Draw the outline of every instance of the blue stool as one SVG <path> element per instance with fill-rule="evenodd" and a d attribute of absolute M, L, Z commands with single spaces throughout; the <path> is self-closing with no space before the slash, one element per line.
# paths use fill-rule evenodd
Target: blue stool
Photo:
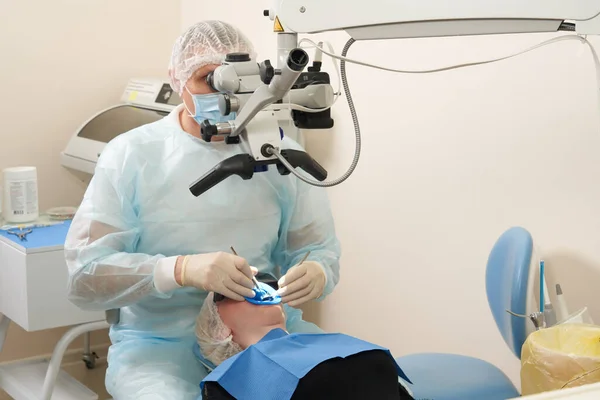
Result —
<path fill-rule="evenodd" d="M 532 312 L 533 302 L 533 274 L 536 270 L 532 263 L 533 241 L 530 234 L 523 228 L 516 227 L 508 230 L 497 240 L 490 254 L 486 270 L 486 286 L 488 302 L 497 325 L 505 341 L 515 355 L 520 358 L 521 348 L 527 336 L 534 329 L 528 326 L 525 319 L 514 317 L 507 313 L 507 309 L 522 315 Z M 475 358 L 460 355 L 436 353 L 425 353 L 405 356 L 397 359 L 398 364 L 406 373 L 413 383 L 411 387 L 415 399 L 448 400 L 505 400 L 521 396 L 519 391 L 502 371 L 488 362 Z"/>

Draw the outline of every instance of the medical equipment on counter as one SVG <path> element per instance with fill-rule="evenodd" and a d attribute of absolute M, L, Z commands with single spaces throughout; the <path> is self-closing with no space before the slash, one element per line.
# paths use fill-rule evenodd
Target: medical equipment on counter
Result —
<path fill-rule="evenodd" d="M 366 40 L 517 33 L 552 32 L 565 31 L 580 34 L 600 34 L 600 3 L 596 0 L 574 0 L 549 3 L 545 0 L 504 0 L 500 1 L 458 0 L 452 2 L 451 8 L 446 0 L 431 0 L 416 2 L 409 0 L 376 0 L 368 2 L 350 2 L 342 0 L 274 0 L 273 8 L 264 11 L 264 15 L 274 21 L 278 52 L 276 69 L 268 59 L 259 64 L 244 53 L 229 54 L 222 65 L 207 77 L 207 83 L 222 93 L 219 106 L 222 115 L 237 112 L 235 120 L 212 124 L 208 120 L 201 124 L 201 136 L 208 142 L 214 136 L 223 136 L 228 144 L 240 144 L 246 153 L 236 155 L 219 163 L 190 185 L 190 192 L 197 197 L 232 175 L 237 175 L 246 181 L 274 164 L 282 175 L 293 174 L 299 179 L 316 186 L 327 187 L 342 183 L 352 174 L 359 160 L 361 141 L 359 124 L 347 81 L 345 63 L 352 62 L 367 66 L 375 66 L 346 58 L 348 50 L 356 40 Z M 328 74 L 320 71 L 322 52 L 341 60 L 340 76 L 353 120 L 356 139 L 355 155 L 348 171 L 339 178 L 325 183 L 327 172 L 307 152 L 284 150 L 280 145 L 283 135 L 274 118 L 274 110 L 286 110 L 291 113 L 296 127 L 304 129 L 326 129 L 333 126 L 330 109 L 340 95 L 331 88 Z M 307 72 L 303 72 L 309 61 L 308 54 L 298 46 L 298 34 L 311 34 L 344 29 L 351 37 L 339 57 L 307 39 L 300 41 L 312 43 L 316 50 L 315 60 Z M 585 37 L 573 37 L 589 45 L 598 64 L 597 55 Z M 314 177 L 316 181 L 308 178 L 294 169 L 298 167 Z M 483 64 L 493 61 L 466 64 L 459 67 Z M 407 72 L 437 72 L 433 71 L 402 71 Z"/>
<path fill-rule="evenodd" d="M 539 296 L 540 302 L 539 300 L 540 312 L 544 313 L 545 299 L 545 293 L 547 297 L 547 290 L 545 290 L 545 276 L 544 278 L 545 272 L 545 264 L 543 260 L 541 260 L 540 263 L 540 283 L 539 292 L 540 290 Z"/>
<path fill-rule="evenodd" d="M 545 261 L 540 259 L 539 264 L 539 311 L 533 311 L 526 315 L 522 314 L 519 314 L 507 309 L 506 312 L 516 317 L 527 319 L 531 321 L 536 331 L 541 329 L 550 327 L 556 325 L 557 321 L 556 313 L 551 302 L 545 277 Z"/>
<path fill-rule="evenodd" d="M 23 166 L 25 167 L 17 167 L 7 168 L 3 170 L 3 187 L 2 216 L 6 221 L 14 223 L 22 223 L 34 221 L 39 217 L 37 173 L 36 167 Z"/>
<path fill-rule="evenodd" d="M 556 284 L 557 307 L 557 321 L 561 321 L 565 319 L 569 316 L 568 309 L 560 284 Z"/>
<path fill-rule="evenodd" d="M 66 221 L 62 220 L 54 220 L 48 215 L 41 215 L 38 219 L 30 223 L 20 224 L 5 224 L 0 218 L 0 230 L 5 231 L 12 229 L 39 228 L 56 225 L 62 224 Z"/>
<path fill-rule="evenodd" d="M 49 219 L 60 221 L 69 220 L 73 219 L 76 213 L 77 209 L 76 207 L 55 207 L 46 211 L 46 214 L 51 218 Z"/>
<path fill-rule="evenodd" d="M 70 140 L 66 148 L 61 154 L 61 164 L 66 167 L 89 174 L 93 174 L 98 159 L 106 144 L 117 136 L 135 128 L 161 119 L 182 102 L 179 95 L 171 89 L 169 83 L 161 80 L 151 79 L 130 79 L 121 97 L 121 103 L 110 107 L 99 112 L 86 121 L 76 132 Z"/>
<path fill-rule="evenodd" d="M 3 317 L 0 327 L 0 349 L 4 341 L 11 320 L 27 331 L 37 331 L 59 327 L 73 327 L 58 341 L 50 361 L 46 358 L 37 358 L 0 364 L 0 387 L 15 399 L 35 400 L 66 399 L 80 400 L 97 399 L 97 395 L 59 368 L 70 343 L 80 336 L 95 330 L 104 329 L 109 326 L 105 319 L 105 313 L 100 311 L 93 312 L 80 310 L 67 299 L 67 287 L 68 275 L 64 255 L 64 242 L 71 221 L 60 221 L 55 224 L 42 227 L 29 227 L 33 231 L 24 242 L 4 230 L 0 230 L 0 313 Z M 86 340 L 83 358 L 94 353 L 89 349 L 89 341 Z"/>
<path fill-rule="evenodd" d="M 8 232 L 6 233 L 17 236 L 21 241 L 27 241 L 27 235 L 31 233 L 33 229 L 10 229 L 6 231 Z"/>
<path fill-rule="evenodd" d="M 549 292 L 547 286 L 545 275 L 545 264 L 544 260 L 540 260 L 540 312 L 542 312 L 544 316 L 544 323 L 545 327 L 550 327 L 556 324 L 556 314 L 550 299 Z"/>
<path fill-rule="evenodd" d="M 530 319 L 532 323 L 536 330 L 537 330 L 541 329 L 545 327 L 545 320 L 544 313 L 540 311 L 532 312 L 531 314 L 527 315 L 518 314 L 508 310 L 505 311 L 516 317 L 528 319 Z"/>

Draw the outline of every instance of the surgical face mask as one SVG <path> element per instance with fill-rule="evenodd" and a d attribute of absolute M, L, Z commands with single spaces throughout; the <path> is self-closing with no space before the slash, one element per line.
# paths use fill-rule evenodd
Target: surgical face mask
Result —
<path fill-rule="evenodd" d="M 190 95 L 194 103 L 195 111 L 193 114 L 184 103 L 184 105 L 190 116 L 199 124 L 207 120 L 212 124 L 229 121 L 235 119 L 236 113 L 231 113 L 226 116 L 222 115 L 218 106 L 219 93 L 209 94 L 192 94 L 186 86 L 185 88 Z"/>

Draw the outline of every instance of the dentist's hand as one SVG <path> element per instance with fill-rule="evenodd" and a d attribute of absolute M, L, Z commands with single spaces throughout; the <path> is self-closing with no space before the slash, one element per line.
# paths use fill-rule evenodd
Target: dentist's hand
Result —
<path fill-rule="evenodd" d="M 202 290 L 215 292 L 223 295 L 228 298 L 239 301 L 243 301 L 245 297 L 254 297 L 252 276 L 257 272 L 256 268 L 250 267 L 246 260 L 240 257 L 224 252 L 212 253 L 193 255 L 178 258 L 175 269 L 175 275 L 177 283 L 182 286 L 195 287 Z"/>
<path fill-rule="evenodd" d="M 282 303 L 289 303 L 288 305 L 292 307 L 296 307 L 309 301 L 319 298 L 323 293 L 326 283 L 326 276 L 323 268 L 319 263 L 312 261 L 306 261 L 291 268 L 278 282 L 279 288 L 278 292 L 282 298 Z"/>

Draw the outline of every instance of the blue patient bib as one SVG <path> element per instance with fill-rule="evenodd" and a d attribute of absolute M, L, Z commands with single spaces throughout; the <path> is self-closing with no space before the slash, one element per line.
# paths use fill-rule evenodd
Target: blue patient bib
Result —
<path fill-rule="evenodd" d="M 275 329 L 270 332 L 259 342 L 225 361 L 215 369 L 201 382 L 200 386 L 203 390 L 205 382 L 218 382 L 230 395 L 239 400 L 282 400 L 291 398 L 301 379 L 320 363 L 335 358 L 345 358 L 365 351 L 380 350 L 384 351 L 393 359 L 389 350 L 373 344 L 342 334 L 288 334 L 280 329 Z M 400 367 L 396 364 L 398 376 L 412 384 Z"/>

